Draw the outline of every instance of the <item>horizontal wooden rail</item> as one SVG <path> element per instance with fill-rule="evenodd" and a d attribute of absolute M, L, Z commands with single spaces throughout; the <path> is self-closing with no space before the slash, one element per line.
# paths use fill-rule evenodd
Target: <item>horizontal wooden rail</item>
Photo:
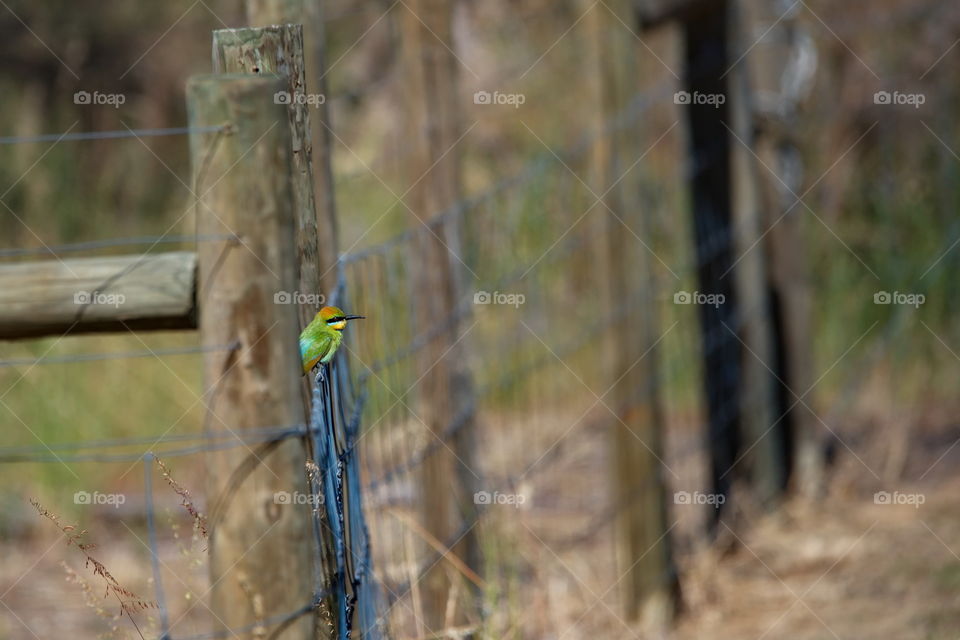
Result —
<path fill-rule="evenodd" d="M 640 31 L 647 31 L 662 27 L 665 23 L 674 22 L 686 22 L 700 18 L 704 13 L 715 9 L 722 0 L 638 0 L 634 5 L 637 10 L 637 20 Z"/>
<path fill-rule="evenodd" d="M 82 258 L 0 265 L 0 340 L 30 338 L 50 335 L 155 330 L 195 329 L 197 325 L 196 289 L 197 257 L 194 252 L 169 252 L 157 254 Z"/>

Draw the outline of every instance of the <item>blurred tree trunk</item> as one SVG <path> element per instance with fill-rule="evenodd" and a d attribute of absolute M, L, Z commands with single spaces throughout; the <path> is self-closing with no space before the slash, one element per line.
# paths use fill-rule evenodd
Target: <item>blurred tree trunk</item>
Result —
<path fill-rule="evenodd" d="M 790 436 L 784 439 L 795 487 L 804 495 L 812 497 L 821 493 L 823 464 L 818 419 L 807 405 L 812 405 L 813 398 L 798 399 L 813 386 L 812 291 L 805 230 L 802 223 L 807 208 L 796 200 L 803 192 L 804 177 L 801 154 L 792 137 L 798 126 L 800 102 L 805 98 L 816 69 L 815 46 L 798 23 L 799 6 L 785 14 L 767 1 L 752 0 L 745 5 L 744 22 L 749 33 L 768 33 L 748 54 L 752 81 L 759 99 L 754 107 L 760 123 L 756 140 L 757 155 L 776 175 L 765 169 L 761 172 L 767 215 L 763 225 L 771 230 L 765 242 L 770 266 L 772 303 L 777 321 L 777 374 L 783 382 L 777 414 L 783 417 L 783 430 Z"/>
<path fill-rule="evenodd" d="M 789 471 L 789 458 L 786 453 L 789 436 L 779 408 L 782 402 L 782 388 L 778 385 L 777 314 L 771 301 L 768 262 L 763 246 L 764 221 L 768 218 L 760 192 L 760 166 L 754 151 L 754 95 L 748 71 L 748 56 L 744 55 L 755 42 L 743 15 L 743 0 L 729 0 L 726 26 L 729 36 L 727 79 L 731 143 L 733 245 L 735 258 L 733 269 L 737 291 L 737 325 L 728 328 L 738 333 L 743 344 L 740 390 L 740 423 L 743 436 L 743 462 L 747 469 L 755 496 L 765 508 L 775 506 L 785 490 Z"/>
<path fill-rule="evenodd" d="M 690 185 L 692 197 L 696 265 L 700 292 L 724 296 L 725 303 L 720 305 L 699 305 L 702 347 L 704 354 L 704 380 L 708 420 L 707 436 L 712 492 L 729 498 L 733 479 L 733 470 L 740 444 L 738 425 L 739 415 L 740 345 L 723 326 L 735 327 L 737 306 L 732 277 L 724 277 L 733 265 L 730 148 L 730 135 L 724 124 L 729 121 L 728 104 L 712 105 L 690 102 L 682 108 L 686 113 L 689 130 Z M 698 92 L 702 94 L 726 95 L 726 84 L 723 78 L 729 56 L 728 36 L 726 27 L 727 5 L 726 1 L 717 3 L 709 10 L 683 21 L 684 43 L 684 91 L 691 96 Z M 713 510 L 710 528 L 714 530 L 729 501 L 720 508 Z"/>

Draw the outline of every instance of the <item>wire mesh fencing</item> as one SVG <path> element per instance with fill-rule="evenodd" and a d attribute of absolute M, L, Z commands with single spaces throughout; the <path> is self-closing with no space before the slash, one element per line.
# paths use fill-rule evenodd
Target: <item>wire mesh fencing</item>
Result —
<path fill-rule="evenodd" d="M 483 592 L 490 634 L 530 623 L 504 613 L 503 599 L 516 598 L 516 611 L 534 612 L 543 593 L 522 587 L 549 583 L 549 574 L 565 563 L 557 556 L 530 565 L 527 545 L 532 538 L 540 552 L 567 552 L 577 544 L 596 545 L 600 557 L 612 562 L 613 524 L 625 505 L 618 502 L 611 466 L 612 431 L 629 407 L 615 407 L 609 392 L 618 381 L 609 364 L 620 331 L 640 328 L 652 308 L 658 331 L 633 365 L 650 367 L 649 390 L 662 397 L 663 431 L 668 434 L 667 451 L 653 441 L 649 445 L 664 467 L 649 482 L 661 474 L 671 487 L 703 488 L 704 413 L 699 388 L 703 377 L 695 300 L 698 262 L 713 251 L 730 251 L 729 236 L 708 238 L 711 248 L 695 252 L 689 237 L 690 220 L 681 215 L 686 178 L 677 130 L 649 128 L 651 112 L 669 102 L 672 84 L 631 99 L 628 108 L 598 130 L 538 155 L 519 171 L 436 218 L 431 225 L 408 231 L 372 248 L 345 255 L 342 261 L 349 309 L 366 314 L 373 308 L 386 319 L 355 327 L 347 343 L 359 386 L 369 389 L 369 401 L 359 438 L 374 554 L 393 628 L 422 637 L 440 630 L 424 628 L 417 615 L 417 583 L 433 565 L 445 563 L 462 584 L 447 607 L 469 609 L 476 591 Z M 474 386 L 473 402 L 461 407 L 443 430 L 432 430 L 418 414 L 418 385 L 426 373 L 417 362 L 418 351 L 440 339 L 466 345 Z M 460 451 L 456 442 L 462 430 L 471 430 L 472 458 L 457 457 L 456 472 L 468 478 L 477 511 L 466 510 L 462 528 L 449 540 L 433 539 L 421 524 L 432 503 L 421 469 L 431 457 Z M 418 239 L 450 229 L 460 229 L 461 238 L 443 237 L 444 244 L 462 249 L 450 261 L 461 277 L 462 295 L 449 317 L 433 318 L 427 326 L 415 323 L 417 299 L 431 292 L 418 291 L 411 265 L 416 263 Z M 644 204 L 615 216 L 602 206 L 600 194 L 585 181 L 593 170 L 596 146 L 612 137 L 636 139 L 637 169 L 626 176 Z M 611 233 L 627 235 L 631 246 L 626 263 L 613 266 L 634 274 L 631 296 L 605 304 L 601 290 L 609 280 L 608 241 Z M 482 578 L 447 558 L 465 535 L 475 535 L 484 557 Z M 737 346 L 735 319 L 729 331 L 711 336 L 707 351 Z M 701 524 L 696 516 L 683 528 L 693 536 Z M 721 399 L 735 415 L 737 399 L 731 394 Z M 595 623 L 603 626 L 611 620 L 597 612 Z M 521 564 L 533 575 L 519 576 Z M 651 268 L 652 286 L 644 284 Z"/>

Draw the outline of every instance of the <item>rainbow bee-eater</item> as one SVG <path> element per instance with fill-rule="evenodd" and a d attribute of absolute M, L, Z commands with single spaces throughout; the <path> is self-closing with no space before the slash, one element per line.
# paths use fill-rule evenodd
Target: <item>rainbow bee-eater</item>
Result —
<path fill-rule="evenodd" d="M 299 343 L 304 375 L 318 364 L 322 365 L 317 377 L 318 382 L 323 379 L 323 368 L 331 362 L 343 338 L 342 332 L 349 320 L 365 318 L 358 315 L 347 315 L 338 307 L 324 306 L 309 324 L 301 333 L 299 337 Z"/>

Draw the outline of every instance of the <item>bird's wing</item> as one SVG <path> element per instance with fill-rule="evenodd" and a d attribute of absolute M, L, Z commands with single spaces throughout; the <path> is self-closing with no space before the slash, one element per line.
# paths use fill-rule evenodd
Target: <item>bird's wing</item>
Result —
<path fill-rule="evenodd" d="M 331 336 L 322 334 L 312 338 L 301 338 L 300 345 L 304 373 L 309 372 L 329 351 L 332 344 L 332 340 Z"/>

